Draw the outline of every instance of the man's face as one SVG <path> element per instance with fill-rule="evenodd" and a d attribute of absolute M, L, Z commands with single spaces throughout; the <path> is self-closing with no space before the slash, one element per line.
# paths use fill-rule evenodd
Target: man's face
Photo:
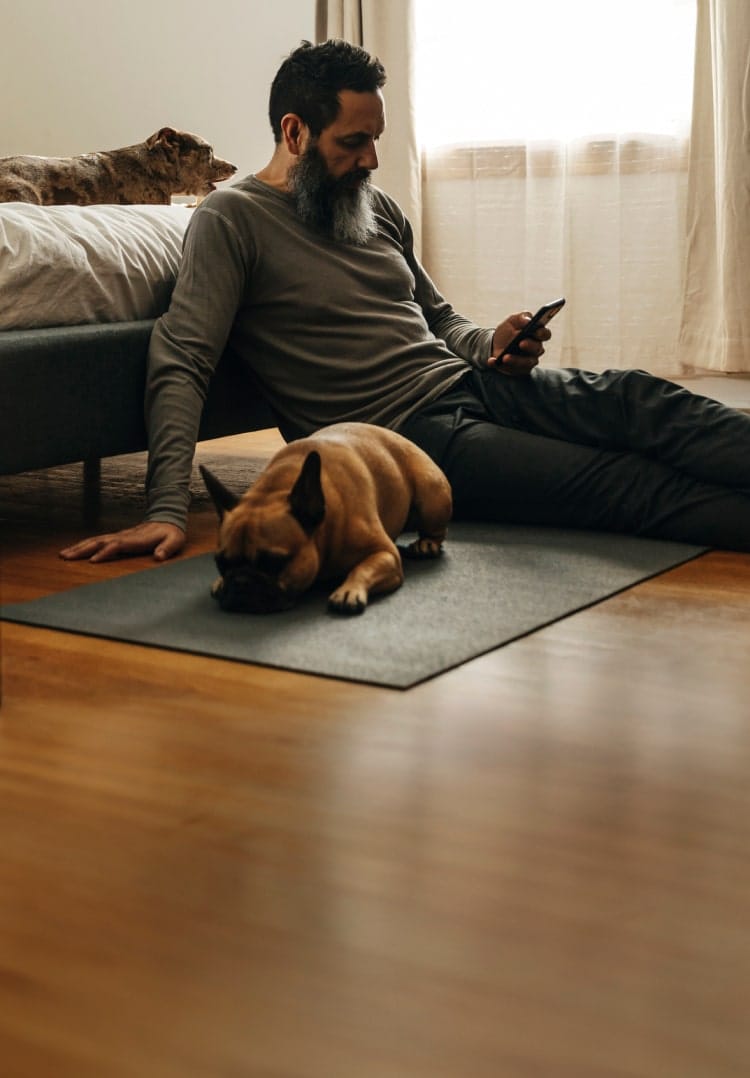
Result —
<path fill-rule="evenodd" d="M 385 112 L 383 95 L 380 90 L 370 93 L 344 90 L 339 93 L 340 109 L 335 121 L 322 131 L 317 140 L 318 149 L 332 178 L 337 179 L 349 173 L 364 170 L 371 172 L 378 168 L 376 145 L 385 128 Z"/>
<path fill-rule="evenodd" d="M 384 109 L 382 94 L 341 91 L 341 108 L 337 119 L 316 138 L 309 137 L 289 176 L 289 188 L 295 199 L 298 214 L 304 222 L 340 242 L 364 244 L 376 231 L 369 177 L 378 164 L 375 144 L 384 128 Z"/>

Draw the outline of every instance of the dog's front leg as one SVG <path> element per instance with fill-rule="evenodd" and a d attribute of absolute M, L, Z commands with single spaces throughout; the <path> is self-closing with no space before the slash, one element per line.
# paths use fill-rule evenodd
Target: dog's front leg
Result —
<path fill-rule="evenodd" d="M 367 557 L 352 569 L 342 584 L 328 598 L 328 608 L 338 613 L 351 614 L 359 614 L 364 611 L 370 594 L 389 592 L 397 589 L 403 582 L 403 571 L 399 554 L 383 549 Z"/>

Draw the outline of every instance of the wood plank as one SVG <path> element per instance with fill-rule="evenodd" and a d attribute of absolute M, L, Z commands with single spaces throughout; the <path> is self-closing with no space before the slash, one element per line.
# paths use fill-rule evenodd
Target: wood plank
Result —
<path fill-rule="evenodd" d="M 518 1076 L 731 1078 L 748 1072 L 750 766 L 750 556 L 714 552 L 405 693 L 7 624 L 1 629 L 3 706 L 0 717 L 0 1044 L 8 1078 L 279 1075 L 435 1078 Z M 54 551 L 80 532 L 79 471 L 11 480 L 3 486 L 3 598 L 9 601 L 142 567 L 144 560 L 93 567 L 60 563 Z M 130 477 L 105 461 L 101 520 L 107 528 L 134 520 L 143 462 L 133 462 Z M 215 529 L 213 510 L 196 505 L 190 553 L 211 548 Z M 272 450 L 272 436 L 240 443 L 253 460 Z"/>

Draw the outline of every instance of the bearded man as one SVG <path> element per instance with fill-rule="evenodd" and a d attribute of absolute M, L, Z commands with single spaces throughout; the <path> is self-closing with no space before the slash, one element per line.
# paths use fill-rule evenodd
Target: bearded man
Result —
<path fill-rule="evenodd" d="M 155 324 L 150 346 L 146 402 L 149 448 L 147 520 L 133 528 L 88 539 L 62 552 L 65 558 L 103 559 L 152 552 L 159 561 L 180 551 L 185 541 L 191 467 L 201 412 L 212 373 L 225 349 L 235 354 L 260 383 L 287 440 L 343 420 L 366 422 L 395 429 L 428 451 L 452 482 L 455 515 L 490 520 L 612 530 L 750 551 L 750 417 L 640 371 L 544 370 L 537 365 L 550 330 L 541 328 L 512 355 L 505 352 L 530 315 L 514 314 L 494 328 L 481 328 L 452 310 L 414 255 L 411 227 L 396 203 L 369 182 L 378 165 L 377 142 L 385 127 L 383 65 L 363 50 L 340 40 L 315 46 L 305 42 L 283 62 L 270 90 L 269 116 L 276 146 L 270 162 L 257 174 L 208 196 L 193 214 L 169 311 Z"/>

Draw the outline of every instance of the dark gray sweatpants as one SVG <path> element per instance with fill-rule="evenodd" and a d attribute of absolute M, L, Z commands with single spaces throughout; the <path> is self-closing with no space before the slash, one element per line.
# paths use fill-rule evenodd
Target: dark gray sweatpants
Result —
<path fill-rule="evenodd" d="M 750 416 L 639 370 L 613 370 L 598 374 L 578 370 L 535 368 L 529 376 L 505 376 L 491 369 L 470 372 L 458 385 L 408 420 L 400 432 L 420 446 L 442 467 L 453 487 L 455 518 L 596 529 L 631 533 L 745 551 L 750 550 Z"/>

